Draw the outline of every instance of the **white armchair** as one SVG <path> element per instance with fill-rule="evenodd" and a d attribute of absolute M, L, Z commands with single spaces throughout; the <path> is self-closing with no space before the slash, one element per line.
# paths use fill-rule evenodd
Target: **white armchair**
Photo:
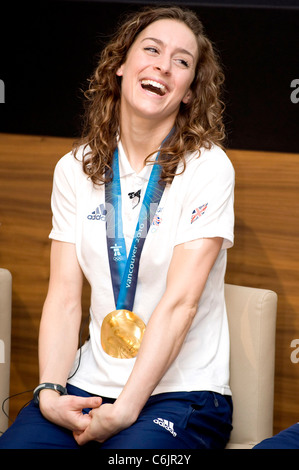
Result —
<path fill-rule="evenodd" d="M 227 449 L 249 449 L 265 438 L 272 436 L 273 430 L 274 375 L 275 353 L 275 342 L 277 299 L 277 294 L 269 290 L 232 285 L 225 285 L 225 294 L 229 325 L 231 345 L 230 384 L 232 390 L 234 407 L 233 418 L 233 428 Z"/>

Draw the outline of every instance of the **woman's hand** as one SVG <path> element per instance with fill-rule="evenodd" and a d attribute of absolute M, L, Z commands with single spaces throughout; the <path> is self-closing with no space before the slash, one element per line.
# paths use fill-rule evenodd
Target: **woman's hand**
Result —
<path fill-rule="evenodd" d="M 57 392 L 50 390 L 42 390 L 40 393 L 40 409 L 44 417 L 50 421 L 69 430 L 79 432 L 83 432 L 89 424 L 91 420 L 91 415 L 82 413 L 82 410 L 86 408 L 97 409 L 101 404 L 103 400 L 99 397 L 80 397 L 72 395 L 66 395 L 60 396 Z"/>
<path fill-rule="evenodd" d="M 134 421 L 131 417 L 127 416 L 127 413 L 123 413 L 118 409 L 116 408 L 115 404 L 104 404 L 97 408 L 92 409 L 89 414 L 90 422 L 84 431 L 74 431 L 73 434 L 75 439 L 79 445 L 83 445 L 92 440 L 97 441 L 101 443 L 105 441 L 122 430 L 130 426 Z"/>

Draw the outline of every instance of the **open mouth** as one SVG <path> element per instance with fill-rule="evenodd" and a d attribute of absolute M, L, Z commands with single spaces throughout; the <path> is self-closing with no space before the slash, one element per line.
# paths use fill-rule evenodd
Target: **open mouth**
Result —
<path fill-rule="evenodd" d="M 142 80 L 141 83 L 142 88 L 156 94 L 160 96 L 164 96 L 165 95 L 167 90 L 165 86 L 162 84 L 153 80 L 151 80 L 145 79 L 147 80 Z"/>

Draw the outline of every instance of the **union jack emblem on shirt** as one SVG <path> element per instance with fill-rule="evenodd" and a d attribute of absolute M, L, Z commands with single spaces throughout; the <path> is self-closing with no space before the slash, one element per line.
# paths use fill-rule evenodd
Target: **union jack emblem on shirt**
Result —
<path fill-rule="evenodd" d="M 161 222 L 161 217 L 157 215 L 155 215 L 153 219 L 153 225 L 157 225 L 156 226 L 160 224 Z"/>
<path fill-rule="evenodd" d="M 191 217 L 191 225 L 194 222 L 201 216 L 205 213 L 208 203 L 205 204 L 199 207 L 194 210 L 193 211 Z"/>

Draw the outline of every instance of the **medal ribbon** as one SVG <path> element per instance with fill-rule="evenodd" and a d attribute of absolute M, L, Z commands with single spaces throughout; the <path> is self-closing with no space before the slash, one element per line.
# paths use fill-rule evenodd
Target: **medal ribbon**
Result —
<path fill-rule="evenodd" d="M 159 182 L 161 171 L 161 167 L 157 163 L 153 165 L 137 223 L 128 258 L 127 259 L 125 241 L 123 233 L 121 195 L 121 189 L 119 173 L 119 164 L 118 149 L 115 149 L 112 167 L 113 173 L 113 179 L 110 183 L 106 184 L 105 191 L 105 198 L 107 214 L 106 221 L 106 230 L 107 246 L 111 276 L 116 309 L 126 309 L 132 312 L 134 302 L 141 254 L 146 237 L 153 218 L 162 196 L 164 188 Z"/>

